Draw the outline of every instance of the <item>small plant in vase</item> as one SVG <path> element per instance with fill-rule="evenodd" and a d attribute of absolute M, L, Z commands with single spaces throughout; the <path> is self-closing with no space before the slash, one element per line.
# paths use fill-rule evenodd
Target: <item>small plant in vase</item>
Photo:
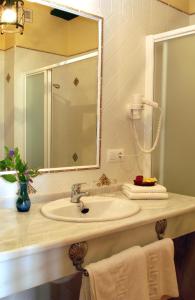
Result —
<path fill-rule="evenodd" d="M 5 159 L 0 161 L 0 171 L 15 171 L 15 173 L 11 174 L 4 174 L 0 176 L 10 183 L 18 182 L 19 186 L 18 198 L 16 202 L 16 206 L 18 211 L 23 212 L 29 211 L 31 204 L 30 199 L 28 193 L 28 185 L 33 182 L 32 178 L 37 176 L 39 174 L 38 170 L 30 169 L 29 168 L 27 163 L 22 160 L 18 148 L 10 149 L 7 147 L 5 147 Z"/>

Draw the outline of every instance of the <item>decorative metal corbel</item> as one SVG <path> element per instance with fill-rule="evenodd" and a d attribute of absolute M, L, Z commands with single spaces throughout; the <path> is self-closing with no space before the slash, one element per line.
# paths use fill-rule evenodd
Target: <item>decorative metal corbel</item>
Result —
<path fill-rule="evenodd" d="M 84 259 L 87 253 L 88 249 L 88 247 L 87 242 L 79 242 L 81 243 L 76 243 L 71 245 L 69 249 L 69 257 L 72 261 L 73 265 L 76 267 L 77 271 L 82 272 L 84 276 L 89 276 L 88 271 L 82 267 L 83 262 L 84 264 Z M 155 230 L 157 234 L 158 239 L 161 240 L 165 237 L 164 236 L 167 226 L 167 221 L 166 219 L 162 219 L 162 220 L 157 221 L 155 226 Z"/>
<path fill-rule="evenodd" d="M 86 269 L 83 268 L 82 265 L 84 263 L 84 259 L 86 255 L 88 250 L 88 246 L 86 242 L 79 242 L 81 243 L 76 243 L 71 245 L 69 249 L 69 256 L 77 270 L 81 272 L 86 276 L 90 276 L 89 275 Z"/>
<path fill-rule="evenodd" d="M 158 240 L 162 240 L 164 237 L 165 232 L 167 227 L 167 221 L 166 219 L 162 219 L 162 220 L 157 221 L 155 226 L 155 230 L 157 234 Z"/>

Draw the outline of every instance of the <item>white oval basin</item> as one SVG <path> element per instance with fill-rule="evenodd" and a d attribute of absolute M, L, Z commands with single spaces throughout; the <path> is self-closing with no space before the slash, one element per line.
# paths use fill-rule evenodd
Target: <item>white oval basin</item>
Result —
<path fill-rule="evenodd" d="M 41 211 L 47 218 L 69 222 L 92 222 L 116 220 L 126 218 L 132 216 L 140 211 L 140 207 L 134 202 L 130 200 L 121 199 L 112 197 L 94 196 L 90 196 L 86 197 L 82 197 L 82 202 L 84 203 L 85 207 L 89 209 L 89 212 L 85 214 L 82 213 L 78 205 L 70 202 L 70 198 L 56 200 L 49 203 L 45 205 L 41 208 Z"/>

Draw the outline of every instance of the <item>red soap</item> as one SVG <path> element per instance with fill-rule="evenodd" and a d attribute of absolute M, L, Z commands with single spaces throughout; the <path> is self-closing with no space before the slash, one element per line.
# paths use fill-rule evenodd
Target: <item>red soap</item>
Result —
<path fill-rule="evenodd" d="M 137 175 L 135 181 L 138 182 L 143 182 L 144 177 L 140 175 L 138 177 Z"/>

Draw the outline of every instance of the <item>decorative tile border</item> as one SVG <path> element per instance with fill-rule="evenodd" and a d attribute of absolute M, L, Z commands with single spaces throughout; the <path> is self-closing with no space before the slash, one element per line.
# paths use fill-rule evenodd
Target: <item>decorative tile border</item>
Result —
<path fill-rule="evenodd" d="M 99 187 L 104 186 L 109 186 L 111 184 L 111 180 L 104 174 L 102 174 L 99 179 L 96 185 Z"/>

